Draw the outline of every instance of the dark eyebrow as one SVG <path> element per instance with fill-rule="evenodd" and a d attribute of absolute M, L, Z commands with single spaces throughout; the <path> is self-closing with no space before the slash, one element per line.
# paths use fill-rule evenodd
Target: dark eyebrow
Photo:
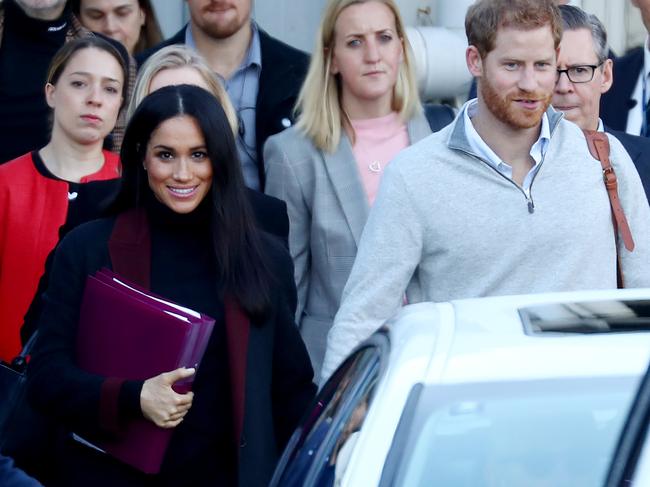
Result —
<path fill-rule="evenodd" d="M 78 75 L 88 77 L 92 77 L 91 73 L 79 71 L 75 72 L 73 72 L 68 75 Z M 110 82 L 121 83 L 121 81 L 120 80 L 109 77 L 101 77 L 102 80 L 107 80 Z"/>

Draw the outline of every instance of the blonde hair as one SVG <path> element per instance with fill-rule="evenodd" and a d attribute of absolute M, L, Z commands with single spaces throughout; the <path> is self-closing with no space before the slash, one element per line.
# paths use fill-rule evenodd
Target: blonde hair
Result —
<path fill-rule="evenodd" d="M 341 12 L 349 6 L 374 1 L 384 4 L 393 12 L 397 34 L 403 44 L 403 61 L 400 65 L 392 99 L 392 109 L 396 111 L 403 120 L 408 120 L 421 110 L 414 68 L 413 54 L 405 32 L 403 21 L 394 0 L 330 0 L 325 9 L 316 40 L 316 45 L 305 80 L 296 103 L 295 112 L 299 114 L 297 128 L 311 138 L 315 146 L 324 151 L 333 152 L 340 142 L 341 128 L 344 123 L 350 131 L 353 139 L 354 135 L 347 116 L 340 104 L 340 77 L 333 75 L 330 71 L 335 39 L 335 24 Z"/>
<path fill-rule="evenodd" d="M 188 67 L 195 69 L 201 76 L 209 87 L 209 90 L 220 103 L 226 115 L 229 124 L 233 130 L 233 134 L 237 135 L 238 129 L 238 120 L 236 112 L 222 84 L 202 57 L 190 48 L 179 44 L 165 47 L 153 54 L 142 66 L 138 74 L 132 96 L 127 111 L 127 122 L 131 118 L 136 109 L 141 102 L 150 92 L 151 80 L 159 73 L 164 70 Z"/>

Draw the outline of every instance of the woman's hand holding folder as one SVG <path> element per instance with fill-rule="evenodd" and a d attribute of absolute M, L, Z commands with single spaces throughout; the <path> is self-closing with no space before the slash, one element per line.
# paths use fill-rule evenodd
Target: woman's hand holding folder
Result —
<path fill-rule="evenodd" d="M 192 405 L 193 395 L 191 391 L 184 394 L 176 393 L 172 387 L 175 382 L 191 377 L 195 372 L 194 368 L 181 367 L 172 371 L 164 373 L 146 380 L 143 385 L 140 397 L 140 404 L 144 417 L 151 421 L 159 427 L 164 428 L 174 428 L 182 421 Z"/>

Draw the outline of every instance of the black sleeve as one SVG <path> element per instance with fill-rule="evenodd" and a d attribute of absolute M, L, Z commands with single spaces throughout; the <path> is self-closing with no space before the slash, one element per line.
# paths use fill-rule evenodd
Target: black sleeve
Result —
<path fill-rule="evenodd" d="M 276 272 L 280 281 L 279 290 L 276 303 L 275 334 L 273 356 L 273 373 L 272 394 L 274 423 L 279 449 L 283 449 L 315 394 L 317 389 L 313 381 L 313 371 L 307 351 L 294 320 L 296 292 L 293 276 L 293 268 L 290 254 L 283 248 L 276 261 L 280 264 Z"/>
<path fill-rule="evenodd" d="M 77 432 L 97 436 L 114 430 L 103 428 L 99 424 L 119 424 L 118 418 L 108 422 L 100 416 L 100 406 L 110 392 L 117 405 L 113 410 L 123 419 L 140 415 L 139 398 L 142 383 L 103 377 L 88 373 L 78 368 L 75 361 L 77 328 L 86 277 L 109 263 L 108 257 L 101 251 L 96 239 L 102 240 L 102 232 L 90 232 L 83 226 L 70 233 L 62 240 L 55 253 L 47 290 L 43 295 L 43 308 L 39 321 L 39 336 L 28 369 L 28 398 L 35 407 Z"/>

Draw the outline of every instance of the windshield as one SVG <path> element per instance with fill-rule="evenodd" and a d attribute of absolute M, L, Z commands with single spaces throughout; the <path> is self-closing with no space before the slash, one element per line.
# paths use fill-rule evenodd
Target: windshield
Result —
<path fill-rule="evenodd" d="M 411 421 L 399 427 L 408 429 L 407 446 L 403 454 L 397 485 L 419 486 L 492 487 L 524 486 L 531 487 L 601 486 L 638 383 L 638 378 L 616 378 L 612 379 L 579 379 L 498 384 L 481 384 L 424 388 Z M 396 437 L 405 432 L 398 430 Z"/>

